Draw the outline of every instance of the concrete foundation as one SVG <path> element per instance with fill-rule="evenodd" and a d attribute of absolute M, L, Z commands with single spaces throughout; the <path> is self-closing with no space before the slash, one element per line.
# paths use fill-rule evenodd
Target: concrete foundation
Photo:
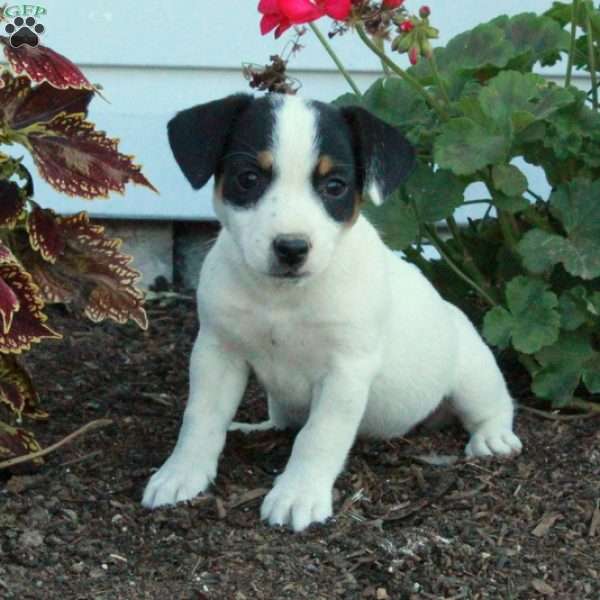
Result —
<path fill-rule="evenodd" d="M 119 238 L 123 241 L 122 252 L 134 257 L 132 265 L 142 273 L 141 287 L 145 289 L 167 283 L 190 289 L 197 287 L 200 268 L 207 253 L 218 234 L 220 227 L 216 221 L 191 222 L 138 220 L 94 219 L 94 222 L 104 226 L 107 236 L 115 238 Z"/>

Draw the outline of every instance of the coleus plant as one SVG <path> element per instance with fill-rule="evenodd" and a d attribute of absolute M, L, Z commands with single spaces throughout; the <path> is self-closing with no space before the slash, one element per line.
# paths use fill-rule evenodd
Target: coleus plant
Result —
<path fill-rule="evenodd" d="M 445 47 L 431 48 L 438 31 L 430 24 L 431 10 L 425 5 L 412 15 L 401 0 L 263 0 L 259 5 L 262 32 L 281 33 L 287 26 L 308 23 L 353 90 L 334 101 L 337 105 L 360 104 L 402 131 L 418 149 L 418 165 L 408 181 L 380 207 L 365 205 L 365 211 L 390 245 L 420 266 L 447 298 L 464 308 L 480 326 L 487 340 L 509 358 L 516 358 L 530 377 L 532 394 L 553 406 L 599 410 L 600 388 L 600 122 L 597 79 L 600 66 L 600 13 L 591 0 L 556 1 L 545 14 L 525 13 L 510 17 L 503 15 L 454 37 Z M 360 90 L 331 46 L 330 38 L 352 31 L 381 62 L 384 73 L 364 92 Z M 517 158 L 543 169 L 551 190 L 549 194 L 533 189 Z M 567 67 L 563 84 L 554 83 L 533 72 L 537 67 L 556 64 L 563 57 Z M 484 206 L 483 216 L 459 225 L 455 211 L 471 204 Z M 326 15 L 335 19 L 327 40 L 316 27 L 314 21 Z M 476 182 L 486 190 L 478 200 L 465 200 L 465 189 Z M 573 86 L 572 74 L 576 67 L 585 74 L 584 89 Z M 427 261 L 423 251 L 427 245 L 435 247 L 440 258 Z M 409 55 L 408 69 L 390 57 L 396 53 Z"/>
<path fill-rule="evenodd" d="M 19 156 L 17 148 L 25 148 L 31 155 L 40 176 L 61 193 L 88 199 L 106 197 L 111 192 L 123 192 L 127 183 L 132 182 L 154 189 L 130 156 L 118 152 L 118 141 L 108 137 L 86 118 L 89 103 L 98 91 L 71 61 L 43 45 L 12 47 L 6 37 L 0 36 L 0 41 L 8 66 L 0 69 L 0 145 L 5 152 L 0 150 L 0 408 L 0 461 L 40 449 L 33 434 L 20 426 L 23 419 L 45 419 L 48 415 L 40 406 L 39 396 L 19 356 L 37 343 L 62 337 L 47 324 L 44 306 L 54 302 L 72 303 L 94 322 L 109 318 L 121 323 L 132 320 L 145 330 L 147 324 L 142 292 L 135 286 L 140 274 L 130 266 L 131 258 L 119 252 L 121 240 L 107 238 L 101 226 L 91 223 L 85 212 L 63 218 L 39 204 L 43 200 L 34 194 L 34 178 Z"/>

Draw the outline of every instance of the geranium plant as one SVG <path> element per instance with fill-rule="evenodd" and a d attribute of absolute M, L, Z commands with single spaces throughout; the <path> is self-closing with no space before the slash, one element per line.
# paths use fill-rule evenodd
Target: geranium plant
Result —
<path fill-rule="evenodd" d="M 405 185 L 394 193 L 381 208 L 365 204 L 365 212 L 377 224 L 385 240 L 421 267 L 447 298 L 463 307 L 482 328 L 485 338 L 508 358 L 516 358 L 530 377 L 533 394 L 554 406 L 597 410 L 600 391 L 600 123 L 597 74 L 600 67 L 600 12 L 590 0 L 555 2 L 545 14 L 525 13 L 510 17 L 503 15 L 454 37 L 445 47 L 431 47 L 439 32 L 430 24 L 431 10 L 423 5 L 413 15 L 401 0 L 273 0 L 260 2 L 263 34 L 275 28 L 276 36 L 291 25 L 308 23 L 353 90 L 334 101 L 337 105 L 360 104 L 402 131 L 418 149 L 419 164 Z M 332 38 L 353 33 L 381 61 L 383 73 L 367 90 L 360 90 L 333 49 Z M 552 190 L 548 195 L 533 188 L 515 159 L 519 157 L 543 170 Z M 537 67 L 556 64 L 562 58 L 567 66 L 563 85 L 533 73 Z M 485 208 L 483 216 L 461 225 L 454 216 L 458 208 L 477 203 Z M 326 15 L 334 19 L 328 38 L 322 35 L 313 21 Z M 465 200 L 465 188 L 477 182 L 487 191 L 477 200 Z M 574 87 L 572 74 L 575 67 L 585 73 L 587 90 Z M 424 247 L 433 246 L 440 258 L 426 261 Z M 402 66 L 404 53 L 409 64 Z"/>
<path fill-rule="evenodd" d="M 72 303 L 94 322 L 109 318 L 121 323 L 132 320 L 143 328 L 147 327 L 142 292 L 135 286 L 140 274 L 130 266 L 131 258 L 119 252 L 120 240 L 107 238 L 101 227 L 90 222 L 86 212 L 63 218 L 41 205 L 44 201 L 35 194 L 34 177 L 21 161 L 23 148 L 30 153 L 41 177 L 57 190 L 68 195 L 89 199 L 107 196 L 111 192 L 123 192 L 128 181 L 154 189 L 130 156 L 118 152 L 118 142 L 99 130 L 86 117 L 89 103 L 98 91 L 70 60 L 43 45 L 12 47 L 8 38 L 0 36 L 0 42 L 9 67 L 0 69 L 0 408 L 0 460 L 40 449 L 32 433 L 20 426 L 23 419 L 46 419 L 48 414 L 41 409 L 37 391 L 19 356 L 41 341 L 62 337 L 47 324 L 44 306 L 53 302 Z"/>

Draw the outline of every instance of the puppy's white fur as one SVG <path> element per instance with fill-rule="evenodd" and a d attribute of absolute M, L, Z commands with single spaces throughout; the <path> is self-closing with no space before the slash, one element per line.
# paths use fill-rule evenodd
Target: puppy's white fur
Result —
<path fill-rule="evenodd" d="M 327 214 L 309 181 L 317 160 L 315 112 L 299 98 L 287 97 L 278 108 L 273 152 L 278 176 L 257 205 L 250 210 L 233 210 L 216 197 L 215 209 L 224 227 L 202 268 L 198 292 L 198 306 L 201 329 L 194 346 L 190 367 L 190 394 L 177 444 L 171 456 L 151 479 L 144 493 L 144 506 L 155 507 L 189 499 L 206 489 L 214 478 L 228 429 L 300 428 L 288 464 L 263 503 L 260 515 L 271 524 L 287 524 L 297 531 L 332 515 L 332 488 L 357 434 L 382 438 L 401 436 L 424 419 L 446 398 L 471 435 L 465 454 L 472 456 L 515 453 L 522 445 L 512 431 L 513 403 L 493 356 L 463 312 L 445 301 L 416 268 L 400 259 L 383 244 L 375 230 L 361 215 L 351 227 L 336 224 Z M 312 243 L 302 280 L 282 280 L 267 276 L 274 236 L 291 233 L 305 235 Z M 246 384 L 251 365 L 268 392 L 269 422 L 255 425 L 231 424 Z"/>

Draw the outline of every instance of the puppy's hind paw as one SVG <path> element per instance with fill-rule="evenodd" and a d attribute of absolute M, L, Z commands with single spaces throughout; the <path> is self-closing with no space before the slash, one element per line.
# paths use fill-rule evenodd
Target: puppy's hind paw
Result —
<path fill-rule="evenodd" d="M 143 494 L 142 505 L 151 509 L 167 505 L 173 505 L 181 501 L 190 500 L 208 488 L 215 474 L 211 476 L 198 465 L 182 463 L 176 460 L 168 459 L 165 463 L 150 479 Z"/>
<path fill-rule="evenodd" d="M 465 453 L 467 457 L 482 457 L 498 455 L 503 456 L 515 455 L 520 453 L 522 449 L 522 444 L 518 437 L 509 429 L 498 429 L 480 430 L 473 433 L 469 442 L 465 449 Z"/>

